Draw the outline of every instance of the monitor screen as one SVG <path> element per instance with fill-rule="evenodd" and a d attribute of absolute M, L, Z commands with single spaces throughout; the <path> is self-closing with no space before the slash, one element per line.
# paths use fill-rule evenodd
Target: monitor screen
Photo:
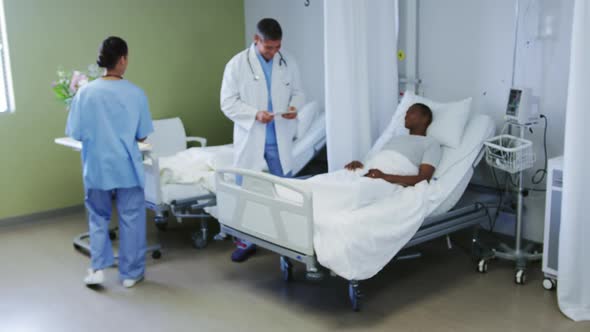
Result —
<path fill-rule="evenodd" d="M 521 100 L 522 90 L 512 89 L 510 91 L 509 99 L 507 107 L 506 115 L 511 116 L 517 116 L 520 105 Z"/>

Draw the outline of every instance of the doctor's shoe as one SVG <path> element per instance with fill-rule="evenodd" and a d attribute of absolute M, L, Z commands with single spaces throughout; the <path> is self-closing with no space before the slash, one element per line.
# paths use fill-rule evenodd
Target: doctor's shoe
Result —
<path fill-rule="evenodd" d="M 89 286 L 99 285 L 103 283 L 104 281 L 104 274 L 102 270 L 99 270 L 95 271 L 92 269 L 88 269 L 88 274 L 84 279 L 84 283 Z"/>
<path fill-rule="evenodd" d="M 142 281 L 143 279 L 143 277 L 141 277 L 137 279 L 126 279 L 122 282 L 124 287 L 129 288 L 133 287 L 134 286 L 138 283 Z"/>
<path fill-rule="evenodd" d="M 245 261 L 256 252 L 256 245 L 252 244 L 249 244 L 244 247 L 240 246 L 233 252 L 231 256 L 231 260 L 234 262 L 243 262 Z"/>

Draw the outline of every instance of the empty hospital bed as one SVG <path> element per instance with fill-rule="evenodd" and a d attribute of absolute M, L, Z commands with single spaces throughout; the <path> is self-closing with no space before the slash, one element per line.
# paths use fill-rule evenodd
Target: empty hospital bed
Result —
<path fill-rule="evenodd" d="M 287 180 L 258 172 L 238 169 L 219 170 L 216 175 L 217 187 L 217 202 L 219 209 L 219 220 L 225 233 L 247 240 L 281 255 L 280 266 L 285 280 L 290 280 L 292 271 L 292 260 L 305 264 L 307 272 L 306 279 L 316 279 L 322 277 L 316 249 L 317 241 L 316 234 L 318 225 L 314 225 L 313 194 L 304 187 L 294 184 L 293 180 Z M 435 181 L 444 192 L 433 211 L 425 218 L 417 231 L 402 248 L 407 248 L 470 227 L 478 226 L 487 211 L 483 205 L 477 204 L 459 207 L 455 207 L 470 181 L 474 168 L 481 158 L 481 150 L 484 141 L 494 135 L 495 127 L 489 116 L 479 115 L 472 115 L 467 124 L 460 146 L 456 149 L 443 148 L 443 157 L 435 175 Z M 354 311 L 359 310 L 359 278 L 346 278 L 349 282 L 349 297 Z M 297 199 L 288 199 L 280 192 L 285 190 L 296 194 Z M 238 175 L 243 177 L 243 186 L 238 186 L 233 179 Z M 477 236 L 474 232 L 474 242 Z"/>
<path fill-rule="evenodd" d="M 167 228 L 168 217 L 174 217 L 179 223 L 186 219 L 200 219 L 200 229 L 192 235 L 193 245 L 199 249 L 206 247 L 208 240 L 208 218 L 216 216 L 215 174 L 213 169 L 206 175 L 201 183 L 163 183 L 162 176 L 161 158 L 169 157 L 187 149 L 187 142 L 200 142 L 201 148 L 195 149 L 193 153 L 200 153 L 219 156 L 212 168 L 230 167 L 233 162 L 233 154 L 232 145 L 208 146 L 206 139 L 197 137 L 186 137 L 185 130 L 181 120 L 177 118 L 154 121 L 155 132 L 147 138 L 147 142 L 152 145 L 152 150 L 144 163 L 146 178 L 145 192 L 147 207 L 155 212 L 155 218 L 156 226 L 162 230 Z M 301 120 L 298 126 L 298 137 L 294 140 L 293 154 L 294 166 L 293 173 L 297 174 L 313 159 L 326 144 L 325 127 L 325 119 L 321 110 L 317 107 L 317 103 L 308 103 L 300 114 Z"/>

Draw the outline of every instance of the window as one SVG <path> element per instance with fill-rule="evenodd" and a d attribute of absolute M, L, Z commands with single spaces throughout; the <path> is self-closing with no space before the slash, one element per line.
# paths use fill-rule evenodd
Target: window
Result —
<path fill-rule="evenodd" d="M 9 51 L 6 27 L 5 13 L 4 8 L 4 0 L 0 0 L 0 113 L 7 112 L 12 112 L 15 110 L 14 97 L 11 68 L 9 56 Z"/>

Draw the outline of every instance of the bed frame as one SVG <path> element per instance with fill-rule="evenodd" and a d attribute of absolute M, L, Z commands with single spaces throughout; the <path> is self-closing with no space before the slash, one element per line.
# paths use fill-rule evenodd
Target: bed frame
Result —
<path fill-rule="evenodd" d="M 306 279 L 314 281 L 323 278 L 324 274 L 316 259 L 313 244 L 313 220 L 312 193 L 281 178 L 258 172 L 241 169 L 227 169 L 216 172 L 217 198 L 218 204 L 224 208 L 219 210 L 219 220 L 223 233 L 247 240 L 280 255 L 280 266 L 285 282 L 292 279 L 292 261 L 303 263 L 306 267 Z M 427 218 L 423 225 L 404 248 L 409 248 L 420 244 L 474 226 L 473 245 L 478 245 L 478 227 L 481 220 L 488 212 L 484 205 L 478 203 L 451 210 L 443 215 Z M 349 296 L 353 311 L 360 311 L 360 289 L 358 280 L 349 280 Z M 277 191 L 278 186 L 295 194 L 286 198 Z M 241 176 L 243 179 L 242 186 L 237 186 L 235 176 Z"/>

